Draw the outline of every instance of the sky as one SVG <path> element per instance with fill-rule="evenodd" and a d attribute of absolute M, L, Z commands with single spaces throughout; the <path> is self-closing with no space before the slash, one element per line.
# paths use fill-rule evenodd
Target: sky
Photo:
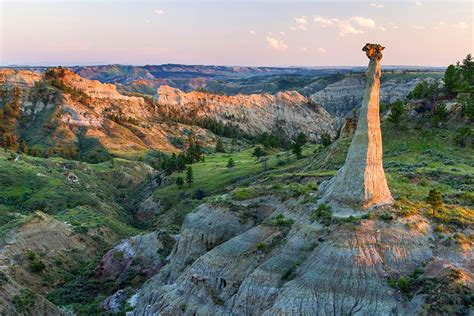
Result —
<path fill-rule="evenodd" d="M 367 64 L 367 59 L 361 50 L 366 42 L 379 43 L 385 46 L 383 64 L 391 65 L 447 66 L 473 52 L 473 2 L 456 0 L 445 1 L 427 0 L 385 1 L 329 1 L 263 0 L 252 1 L 222 0 L 205 1 L 197 0 L 142 1 L 110 0 L 89 1 L 73 0 L 26 0 L 0 0 L 0 65 L 65 65 L 128 64 L 137 65 L 170 63 L 218 65 L 265 66 L 361 66 Z"/>

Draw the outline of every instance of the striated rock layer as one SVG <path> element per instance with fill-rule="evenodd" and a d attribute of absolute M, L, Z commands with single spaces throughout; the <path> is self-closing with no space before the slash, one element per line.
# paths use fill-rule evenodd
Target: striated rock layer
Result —
<path fill-rule="evenodd" d="M 364 94 L 363 103 L 360 111 L 357 128 L 348 152 L 345 164 L 332 179 L 320 186 L 323 193 L 321 201 L 343 207 L 353 207 L 366 209 L 374 206 L 390 204 L 393 200 L 386 181 L 382 161 L 382 141 L 380 125 L 379 104 L 380 78 L 381 74 L 380 63 L 384 47 L 374 44 L 367 44 L 363 49 L 370 60 L 367 73 L 367 82 Z"/>
<path fill-rule="evenodd" d="M 21 90 L 21 114 L 26 125 L 21 127 L 26 131 L 24 137 L 29 146 L 35 145 L 38 139 L 49 146 L 73 144 L 95 141 L 109 152 L 117 154 L 140 152 L 152 149 L 167 152 L 175 152 L 180 150 L 185 139 L 192 133 L 202 145 L 213 145 L 215 136 L 198 123 L 204 120 L 209 120 L 225 125 L 231 125 L 243 132 L 252 135 L 275 131 L 294 137 L 300 132 L 304 132 L 311 140 L 319 139 L 323 133 L 336 134 L 335 120 L 326 110 L 295 91 L 280 92 L 276 94 L 260 94 L 229 96 L 224 96 L 194 91 L 189 93 L 166 86 L 161 86 L 157 91 L 157 99 L 125 95 L 119 92 L 115 84 L 104 84 L 94 80 L 85 79 L 68 69 L 54 69 L 50 71 L 63 86 L 62 90 L 47 84 L 49 79 L 44 75 L 29 71 L 0 69 L 0 90 L 7 92 L 17 85 Z M 0 106 L 8 101 L 8 92 L 4 96 L 0 95 Z"/>
<path fill-rule="evenodd" d="M 272 210 L 273 214 L 261 214 L 263 222 L 239 219 L 239 213 L 221 206 L 201 205 L 192 213 L 188 214 L 181 231 L 181 236 L 172 253 L 168 265 L 144 285 L 137 295 L 137 302 L 129 316 L 148 315 L 406 315 L 415 314 L 406 303 L 387 283 L 389 276 L 408 275 L 426 262 L 450 262 L 467 274 L 470 269 L 471 250 L 452 249 L 456 256 L 444 254 L 433 242 L 433 232 L 428 221 L 418 216 L 387 222 L 369 219 L 353 224 L 326 227 L 310 219 L 310 214 L 291 201 L 283 202 L 268 197 L 264 197 L 246 202 L 248 208 L 255 203 Z M 272 225 L 272 221 L 278 213 L 295 222 L 291 227 Z"/>

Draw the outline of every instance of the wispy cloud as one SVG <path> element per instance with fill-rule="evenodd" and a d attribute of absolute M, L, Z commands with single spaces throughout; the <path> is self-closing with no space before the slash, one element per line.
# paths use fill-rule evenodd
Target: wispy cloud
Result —
<path fill-rule="evenodd" d="M 348 34 L 361 34 L 365 32 L 352 26 L 352 24 L 347 20 L 341 20 L 343 21 L 338 21 L 337 26 L 339 29 L 339 34 L 340 36 L 344 36 Z"/>
<path fill-rule="evenodd" d="M 334 21 L 333 21 L 330 19 L 325 18 L 320 16 L 316 16 L 315 18 L 314 16 L 314 21 L 322 27 L 329 27 L 334 25 Z"/>
<path fill-rule="evenodd" d="M 290 30 L 295 31 L 299 30 L 304 31 L 308 30 L 307 29 L 308 21 L 306 16 L 303 16 L 294 18 L 296 25 L 297 26 L 294 26 L 290 27 Z"/>
<path fill-rule="evenodd" d="M 454 28 L 464 30 L 469 28 L 469 25 L 466 23 L 461 21 L 461 22 L 456 23 L 451 26 L 454 27 Z"/>
<path fill-rule="evenodd" d="M 318 54 L 326 54 L 327 52 L 328 51 L 324 48 L 322 47 L 316 48 L 312 48 L 302 47 L 298 49 L 300 50 L 299 51 L 303 53 L 308 53 L 313 54 L 317 53 Z"/>
<path fill-rule="evenodd" d="M 442 30 L 445 29 L 451 29 L 449 28 L 460 30 L 465 30 L 469 28 L 469 24 L 465 23 L 467 22 L 462 21 L 454 23 L 449 23 L 442 21 L 440 21 L 436 27 L 436 29 Z"/>
<path fill-rule="evenodd" d="M 160 9 L 156 9 L 155 12 L 155 14 L 160 15 L 166 14 L 165 13 L 165 11 Z"/>
<path fill-rule="evenodd" d="M 368 28 L 375 28 L 375 21 L 369 18 L 367 18 L 359 16 L 353 16 L 355 17 L 351 17 L 350 20 L 351 21 L 359 25 L 360 26 Z"/>
<path fill-rule="evenodd" d="M 317 16 L 312 20 L 320 26 L 324 28 L 338 28 L 340 36 L 344 36 L 350 34 L 360 34 L 364 33 L 363 28 L 369 29 L 373 29 L 377 26 L 373 19 L 359 16 L 354 16 L 347 19 L 341 20 L 334 18 L 329 18 Z"/>
<path fill-rule="evenodd" d="M 288 45 L 281 40 L 271 36 L 272 35 L 268 35 L 266 38 L 266 39 L 268 43 L 274 50 L 281 51 L 285 51 L 288 49 Z"/>
<path fill-rule="evenodd" d="M 384 6 L 383 4 L 372 2 L 373 3 L 369 3 L 370 8 L 371 7 L 378 8 L 383 8 Z"/>
<path fill-rule="evenodd" d="M 423 5 L 424 4 L 420 1 L 418 0 L 414 2 L 415 7 L 422 7 Z"/>
<path fill-rule="evenodd" d="M 386 30 L 386 28 L 382 26 L 380 26 L 379 29 L 380 31 L 385 32 Z"/>
<path fill-rule="evenodd" d="M 251 31 L 250 29 L 249 34 L 253 36 L 257 34 L 256 31 L 252 30 Z"/>

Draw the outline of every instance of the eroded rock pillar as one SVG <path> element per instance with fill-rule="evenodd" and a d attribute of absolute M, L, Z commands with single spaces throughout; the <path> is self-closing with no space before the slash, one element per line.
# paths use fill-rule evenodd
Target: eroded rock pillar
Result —
<path fill-rule="evenodd" d="M 374 206 L 391 204 L 393 200 L 386 181 L 382 160 L 382 142 L 379 112 L 379 97 L 381 70 L 380 63 L 384 47 L 378 44 L 367 44 L 362 49 L 370 60 L 366 74 L 367 80 L 362 105 L 360 109 L 357 127 L 350 146 L 344 165 L 333 178 L 321 185 L 322 196 L 321 201 L 325 203 L 336 204 L 345 207 L 359 209 L 367 209 Z"/>

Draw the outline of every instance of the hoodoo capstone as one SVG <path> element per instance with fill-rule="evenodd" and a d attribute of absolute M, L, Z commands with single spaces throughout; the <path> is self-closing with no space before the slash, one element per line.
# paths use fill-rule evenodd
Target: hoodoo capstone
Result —
<path fill-rule="evenodd" d="M 370 60 L 367 73 L 367 80 L 362 105 L 360 109 L 357 127 L 350 146 L 344 165 L 333 178 L 321 184 L 322 197 L 320 201 L 344 209 L 366 210 L 375 206 L 391 204 L 393 200 L 385 176 L 382 160 L 382 142 L 379 112 L 379 97 L 381 70 L 380 63 L 384 47 L 379 44 L 371 44 L 367 43 L 362 49 Z"/>

